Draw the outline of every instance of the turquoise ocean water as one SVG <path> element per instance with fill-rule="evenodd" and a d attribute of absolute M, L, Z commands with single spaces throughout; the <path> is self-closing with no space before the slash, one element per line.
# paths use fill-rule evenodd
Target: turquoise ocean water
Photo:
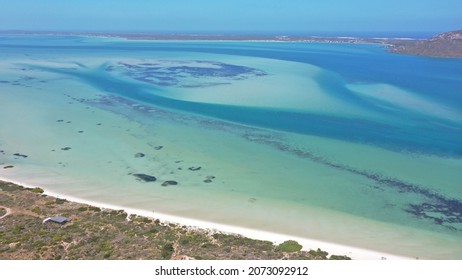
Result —
<path fill-rule="evenodd" d="M 107 38 L 40 36 L 2 36 L 0 40 L 0 176 L 46 186 L 58 192 L 123 206 L 312 238 L 421 258 L 462 258 L 462 60 L 429 58 L 390 54 L 380 45 L 253 42 L 131 41 Z M 143 182 L 135 174 L 146 174 L 157 177 L 157 182 Z M 176 185 L 164 184 L 174 180 Z"/>

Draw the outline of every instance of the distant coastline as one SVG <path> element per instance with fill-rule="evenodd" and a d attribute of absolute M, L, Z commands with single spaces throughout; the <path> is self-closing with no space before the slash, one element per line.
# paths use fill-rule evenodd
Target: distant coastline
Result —
<path fill-rule="evenodd" d="M 388 51 L 392 53 L 422 56 L 446 58 L 462 58 L 462 31 L 452 31 L 438 34 L 428 39 L 412 38 L 393 38 L 381 37 L 377 38 L 357 37 L 314 36 L 282 35 L 237 35 L 215 34 L 162 34 L 115 32 L 74 32 L 52 31 L 0 31 L 0 35 L 31 35 L 54 36 L 74 36 L 97 37 L 114 38 L 130 40 L 165 41 L 238 41 L 261 42 L 289 42 L 312 43 L 335 43 L 358 44 L 381 44 L 386 46 Z"/>
<path fill-rule="evenodd" d="M 282 42 L 333 43 L 356 43 L 360 44 L 367 43 L 371 43 L 386 44 L 398 41 L 420 40 L 422 39 L 408 38 L 367 37 L 347 36 L 314 36 L 292 35 L 244 35 L 222 34 L 200 34 L 174 33 L 170 34 L 152 33 L 140 33 L 118 32 L 74 32 L 52 31 L 0 31 L 0 34 L 7 35 L 33 35 L 56 36 L 78 36 L 95 37 L 118 38 L 130 40 L 146 40 L 159 41 L 168 40 L 179 41 L 183 40 L 196 41 L 266 41 Z"/>

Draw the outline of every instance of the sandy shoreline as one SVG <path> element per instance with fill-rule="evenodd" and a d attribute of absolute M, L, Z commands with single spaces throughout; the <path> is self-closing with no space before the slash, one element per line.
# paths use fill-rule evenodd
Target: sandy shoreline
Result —
<path fill-rule="evenodd" d="M 206 221 L 165 214 L 153 211 L 144 210 L 109 204 L 88 200 L 55 192 L 49 191 L 41 186 L 39 187 L 44 189 L 44 194 L 50 196 L 68 200 L 69 201 L 90 205 L 106 209 L 117 210 L 123 210 L 129 214 L 135 214 L 141 216 L 159 219 L 161 222 L 178 224 L 190 227 L 203 229 L 225 233 L 236 234 L 244 236 L 249 238 L 268 241 L 278 244 L 288 240 L 295 240 L 302 245 L 304 250 L 316 249 L 320 249 L 334 255 L 345 255 L 355 260 L 403 260 L 412 258 L 355 247 L 312 239 L 304 238 L 282 234 L 245 228 L 231 225 L 215 223 Z M 0 181 L 10 182 L 28 188 L 34 188 L 36 187 L 20 181 L 0 177 Z"/>

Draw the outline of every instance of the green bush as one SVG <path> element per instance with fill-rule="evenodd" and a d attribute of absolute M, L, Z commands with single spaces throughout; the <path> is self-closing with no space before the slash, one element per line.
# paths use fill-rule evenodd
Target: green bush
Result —
<path fill-rule="evenodd" d="M 351 258 L 347 256 L 333 255 L 329 257 L 329 260 L 351 260 Z"/>
<path fill-rule="evenodd" d="M 56 242 L 60 242 L 64 239 L 63 238 L 62 234 L 55 234 L 52 238 L 53 241 Z"/>
<path fill-rule="evenodd" d="M 201 246 L 201 248 L 208 249 L 215 247 L 216 247 L 215 245 L 209 242 L 205 242 L 207 243 L 203 243 Z"/>
<path fill-rule="evenodd" d="M 207 238 L 206 238 L 202 235 L 194 233 L 188 233 L 181 235 L 181 237 L 179 239 L 179 243 L 182 245 L 186 245 L 190 244 L 193 245 L 197 245 L 208 241 Z"/>
<path fill-rule="evenodd" d="M 30 191 L 36 193 L 40 193 L 40 194 L 44 192 L 45 191 L 41 188 L 37 187 L 36 188 L 30 189 Z"/>
<path fill-rule="evenodd" d="M 158 229 L 154 227 L 155 228 L 150 228 L 147 232 L 147 234 L 154 235 L 156 235 L 159 231 L 159 229 Z"/>
<path fill-rule="evenodd" d="M 316 251 L 312 250 L 309 251 L 309 254 L 316 257 L 317 255 L 317 257 L 321 257 L 323 259 L 327 259 L 328 252 L 324 251 L 322 251 L 322 250 L 318 248 Z"/>
<path fill-rule="evenodd" d="M 31 211 L 39 215 L 42 213 L 41 209 L 38 207 L 34 207 Z"/>
<path fill-rule="evenodd" d="M 97 212 L 101 212 L 101 208 L 93 206 L 89 206 L 89 211 Z"/>
<path fill-rule="evenodd" d="M 64 199 L 56 198 L 55 203 L 58 204 L 63 204 L 68 200 Z"/>
<path fill-rule="evenodd" d="M 41 240 L 39 240 L 35 242 L 31 245 L 35 248 L 38 249 L 42 248 L 45 244 L 45 241 Z"/>
<path fill-rule="evenodd" d="M 167 260 L 170 259 L 174 251 L 174 248 L 172 243 L 166 243 L 166 244 L 162 246 L 161 254 L 162 258 Z"/>
<path fill-rule="evenodd" d="M 288 240 L 278 245 L 277 248 L 283 252 L 291 253 L 300 251 L 302 249 L 302 245 L 301 245 L 297 242 L 293 240 Z"/>

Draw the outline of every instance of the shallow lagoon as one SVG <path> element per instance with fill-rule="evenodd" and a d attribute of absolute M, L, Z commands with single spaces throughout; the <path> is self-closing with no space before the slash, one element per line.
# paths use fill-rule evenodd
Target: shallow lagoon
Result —
<path fill-rule="evenodd" d="M 419 258 L 461 258 L 462 204 L 462 136 L 462 77 L 462 61 L 455 59 L 435 59 L 387 54 L 380 46 L 285 43 L 217 42 L 149 42 L 77 37 L 51 38 L 4 37 L 0 43 L 1 101 L 0 175 L 5 178 L 18 178 L 31 184 L 41 184 L 55 191 L 88 199 L 157 212 L 255 228 L 324 240 Z M 142 182 L 132 174 L 149 174 L 157 177 L 157 182 Z M 179 185 L 163 187 L 162 182 L 173 180 Z"/>

